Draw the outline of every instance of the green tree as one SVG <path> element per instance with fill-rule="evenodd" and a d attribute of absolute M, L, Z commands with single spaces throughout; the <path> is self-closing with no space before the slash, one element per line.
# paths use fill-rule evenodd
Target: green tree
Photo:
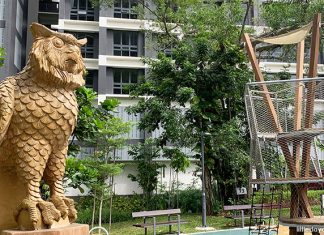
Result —
<path fill-rule="evenodd" d="M 96 209 L 96 201 L 99 200 L 99 227 L 101 223 L 103 201 L 112 197 L 113 176 L 120 174 L 122 170 L 123 164 L 116 164 L 115 161 L 118 156 L 116 156 L 116 150 L 124 146 L 126 141 L 126 135 L 130 129 L 130 123 L 124 122 L 119 118 L 115 117 L 114 113 L 116 108 L 119 104 L 118 100 L 114 99 L 104 100 L 98 108 L 93 104 L 97 94 L 93 90 L 83 87 L 77 90 L 77 96 L 79 107 L 78 123 L 73 133 L 73 137 L 70 146 L 70 156 L 76 156 L 80 151 L 80 145 L 94 147 L 94 153 L 80 159 L 74 158 L 68 158 L 65 178 L 68 186 L 80 189 L 83 184 L 90 190 L 90 194 L 94 197 L 93 216 L 93 222 Z"/>
<path fill-rule="evenodd" d="M 163 53 L 159 53 L 158 60 L 148 59 L 143 60 L 149 65 L 150 70 L 147 76 L 137 85 L 131 88 L 131 94 L 135 96 L 146 95 L 151 97 L 142 100 L 136 105 L 130 108 L 130 113 L 141 113 L 142 117 L 139 125 L 140 129 L 150 132 L 160 128 L 162 132 L 157 144 L 165 151 L 170 142 L 173 148 L 179 150 L 183 147 L 195 147 L 196 152 L 200 152 L 200 139 L 201 133 L 207 132 L 212 134 L 205 141 L 206 170 L 207 210 L 209 214 L 213 213 L 213 182 L 217 181 L 221 191 L 220 196 L 223 201 L 234 193 L 233 183 L 229 184 L 229 180 L 235 181 L 233 174 L 237 172 L 236 180 L 242 180 L 236 184 L 246 182 L 248 174 L 246 147 L 243 124 L 244 112 L 243 94 L 244 86 L 251 74 L 247 68 L 245 56 L 238 43 L 241 31 L 237 23 L 242 22 L 244 13 L 241 8 L 240 1 L 231 1 L 218 5 L 211 1 L 195 1 L 195 5 L 190 0 L 168 1 L 162 1 L 156 0 L 154 9 L 146 5 L 144 10 L 149 11 L 156 20 L 156 24 L 162 33 L 150 32 L 157 39 L 156 48 L 166 48 L 172 46 L 172 58 L 168 57 Z M 178 33 L 174 31 L 178 28 Z"/>
<path fill-rule="evenodd" d="M 261 12 L 261 19 L 272 29 L 264 36 L 270 36 L 285 33 L 294 29 L 298 28 L 311 22 L 315 14 L 319 13 L 324 12 L 324 2 L 321 0 L 308 1 L 306 0 L 286 0 L 272 1 L 272 0 L 262 5 Z M 271 54 L 276 48 L 281 48 L 281 53 L 279 59 L 286 61 L 293 61 L 296 57 L 296 50 L 294 45 L 284 46 L 270 45 L 272 46 L 262 46 L 257 49 L 257 51 L 264 52 L 263 57 L 267 58 L 266 54 L 271 56 Z M 324 63 L 324 51 L 323 42 L 322 42 L 320 54 L 320 63 Z M 310 37 L 307 36 L 305 46 L 306 46 L 305 51 L 307 51 L 310 46 Z M 322 13 L 322 22 L 324 18 L 324 16 Z M 323 33 L 321 33 L 323 40 Z M 306 58 L 306 64 L 308 58 Z M 277 55 L 278 58 L 278 52 Z"/>

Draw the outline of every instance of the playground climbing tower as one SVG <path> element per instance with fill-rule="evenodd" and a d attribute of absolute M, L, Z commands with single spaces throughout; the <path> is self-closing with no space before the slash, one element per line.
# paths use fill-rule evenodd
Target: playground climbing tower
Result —
<path fill-rule="evenodd" d="M 324 78 L 317 78 L 317 67 L 319 54 L 321 14 L 317 14 L 311 23 L 291 32 L 273 37 L 254 39 L 263 43 L 274 44 L 296 44 L 297 52 L 296 79 L 272 81 L 265 81 L 257 60 L 251 40 L 248 34 L 243 34 L 243 41 L 255 75 L 256 82 L 246 84 L 245 100 L 251 138 L 251 166 L 250 183 L 254 185 L 272 185 L 281 185 L 290 188 L 289 214 L 279 216 L 279 220 L 281 224 L 289 226 L 290 235 L 305 234 L 299 228 L 317 228 L 324 227 L 324 218 L 320 218 L 314 215 L 307 193 L 310 185 L 322 184 L 324 180 L 323 172 L 319 160 L 324 158 L 324 151 L 322 143 L 324 139 Z M 304 49 L 305 39 L 311 32 L 310 58 L 307 77 L 304 77 Z M 320 234 L 314 230 L 312 234 Z"/>

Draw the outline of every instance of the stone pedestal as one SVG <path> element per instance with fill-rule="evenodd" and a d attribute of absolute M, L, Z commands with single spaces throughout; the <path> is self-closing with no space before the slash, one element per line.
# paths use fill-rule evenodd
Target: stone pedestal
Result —
<path fill-rule="evenodd" d="M 11 167 L 8 167 L 1 165 L 0 170 L 0 190 L 1 188 L 0 197 L 0 231 L 4 229 L 8 229 L 15 228 L 18 226 L 14 219 L 13 213 L 17 207 L 26 196 L 27 194 L 21 182 L 19 181 L 15 171 L 13 171 Z"/>
<path fill-rule="evenodd" d="M 48 229 L 44 229 L 32 231 L 27 231 L 9 230 L 5 230 L 0 233 L 0 235 L 89 235 L 89 227 L 88 225 L 80 224 L 71 224 L 71 225 L 64 227 L 60 228 Z"/>

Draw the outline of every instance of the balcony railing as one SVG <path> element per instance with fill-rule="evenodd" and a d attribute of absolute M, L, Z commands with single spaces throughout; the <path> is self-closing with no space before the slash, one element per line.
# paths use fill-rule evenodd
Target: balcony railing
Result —
<path fill-rule="evenodd" d="M 39 12 L 46 12 L 55 13 L 59 13 L 59 3 L 57 2 L 39 2 Z"/>

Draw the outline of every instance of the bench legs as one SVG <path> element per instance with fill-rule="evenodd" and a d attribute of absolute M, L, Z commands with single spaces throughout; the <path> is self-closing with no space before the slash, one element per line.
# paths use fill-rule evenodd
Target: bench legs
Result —
<path fill-rule="evenodd" d="M 153 229 L 153 234 L 156 235 L 156 219 L 157 218 L 153 217 L 153 227 L 154 231 Z"/>
<path fill-rule="evenodd" d="M 178 224 L 177 222 L 178 228 L 177 234 L 180 235 L 180 215 L 177 215 L 177 218 L 178 222 L 177 220 Z"/>
<path fill-rule="evenodd" d="M 144 234 L 147 235 L 147 228 L 145 226 L 144 230 Z M 146 217 L 144 217 L 144 225 L 146 222 Z"/>
<path fill-rule="evenodd" d="M 242 224 L 242 228 L 244 228 L 244 218 L 245 220 L 244 215 L 244 210 L 241 210 L 241 214 Z"/>

